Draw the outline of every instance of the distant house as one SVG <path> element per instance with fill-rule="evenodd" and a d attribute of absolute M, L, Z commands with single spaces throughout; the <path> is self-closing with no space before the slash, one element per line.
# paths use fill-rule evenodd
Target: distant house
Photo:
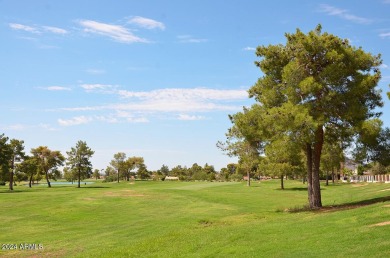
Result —
<path fill-rule="evenodd" d="M 341 170 L 343 170 L 343 168 L 344 168 L 351 171 L 352 173 L 352 175 L 358 175 L 358 168 L 359 164 L 351 159 L 347 158 L 345 158 L 345 161 L 341 163 Z"/>
<path fill-rule="evenodd" d="M 167 176 L 166 175 L 165 180 L 179 180 L 179 177 L 171 176 Z"/>

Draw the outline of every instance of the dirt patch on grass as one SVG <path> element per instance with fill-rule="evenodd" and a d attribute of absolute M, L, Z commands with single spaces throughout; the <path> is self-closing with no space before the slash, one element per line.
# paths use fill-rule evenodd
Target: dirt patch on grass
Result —
<path fill-rule="evenodd" d="M 387 222 L 383 222 L 371 225 L 371 227 L 375 227 L 382 226 L 390 225 L 390 221 L 385 221 Z"/>
<path fill-rule="evenodd" d="M 95 198 L 87 197 L 86 198 L 82 198 L 82 200 L 88 201 L 92 201 L 97 200 Z"/>
<path fill-rule="evenodd" d="M 136 191 L 130 190 L 121 190 L 123 191 L 111 192 L 106 192 L 103 194 L 104 196 L 113 197 L 141 197 L 145 196 L 144 194 L 140 194 L 135 192 Z"/>
<path fill-rule="evenodd" d="M 387 189 L 379 190 L 379 192 L 390 191 L 390 188 Z"/>
<path fill-rule="evenodd" d="M 352 184 L 352 187 L 362 187 L 368 185 L 367 183 L 363 184 Z"/>

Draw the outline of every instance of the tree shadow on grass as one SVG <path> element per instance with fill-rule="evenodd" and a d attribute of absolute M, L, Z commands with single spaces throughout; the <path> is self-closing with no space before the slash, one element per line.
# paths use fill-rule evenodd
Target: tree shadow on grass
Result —
<path fill-rule="evenodd" d="M 287 209 L 287 212 L 294 213 L 302 212 L 307 211 L 311 211 L 320 213 L 329 212 L 335 212 L 345 210 L 354 209 L 371 205 L 379 203 L 386 202 L 390 201 L 390 196 L 386 196 L 384 197 L 380 197 L 364 200 L 335 205 L 332 205 L 324 206 L 318 209 L 310 209 L 310 207 L 306 206 L 302 207 L 298 207 L 290 209 Z"/>
<path fill-rule="evenodd" d="M 283 188 L 285 189 L 278 188 L 274 190 L 287 191 L 307 191 L 307 187 L 293 187 L 291 188 Z"/>

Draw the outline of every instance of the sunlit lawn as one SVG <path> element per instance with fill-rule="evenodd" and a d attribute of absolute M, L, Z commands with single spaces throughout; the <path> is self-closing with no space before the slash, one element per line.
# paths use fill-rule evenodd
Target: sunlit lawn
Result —
<path fill-rule="evenodd" d="M 65 186 L 56 185 L 51 188 L 36 185 L 31 189 L 25 186 L 16 186 L 14 192 L 10 193 L 4 185 L 0 189 L 0 213 L 1 229 L 0 240 L 1 244 L 16 244 L 19 250 L 0 250 L 0 256 L 9 257 L 390 257 L 390 184 L 339 184 L 327 186 L 322 185 L 323 205 L 334 207 L 315 212 L 298 210 L 307 203 L 307 192 L 302 182 L 287 180 L 285 190 L 279 190 L 279 180 L 263 182 L 254 182 L 251 187 L 246 187 L 245 183 L 207 182 L 159 182 L 145 181 L 113 183 L 105 183 L 97 182 L 78 189 L 71 185 Z M 42 249 L 34 250 L 20 250 L 20 244 L 41 244 Z M 299 212 L 289 212 L 288 208 Z"/>

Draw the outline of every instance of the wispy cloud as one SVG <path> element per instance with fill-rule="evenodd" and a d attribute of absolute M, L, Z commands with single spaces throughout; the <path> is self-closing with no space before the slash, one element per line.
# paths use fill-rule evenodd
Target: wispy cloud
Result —
<path fill-rule="evenodd" d="M 131 24 L 134 24 L 143 28 L 149 29 L 153 29 L 157 28 L 163 30 L 165 30 L 165 25 L 161 22 L 151 19 L 138 16 L 136 16 L 127 21 Z"/>
<path fill-rule="evenodd" d="M 389 69 L 390 67 L 386 64 L 381 64 L 379 67 L 382 69 Z"/>
<path fill-rule="evenodd" d="M 15 23 L 9 23 L 9 27 L 14 30 L 18 30 L 25 31 L 31 33 L 37 34 L 41 34 L 44 32 L 48 32 L 56 34 L 64 35 L 68 33 L 68 31 L 64 29 L 56 27 L 50 26 L 33 26 Z"/>
<path fill-rule="evenodd" d="M 179 114 L 178 116 L 178 120 L 191 121 L 200 120 L 204 120 L 205 118 L 204 116 L 194 115 L 183 114 Z"/>
<path fill-rule="evenodd" d="M 52 91 L 69 91 L 72 89 L 68 87 L 58 86 L 49 86 L 47 87 L 38 87 L 41 89 Z"/>
<path fill-rule="evenodd" d="M 111 93 L 111 90 L 115 88 L 115 86 L 106 84 L 83 84 L 79 86 L 84 89 L 87 92 L 98 92 Z"/>
<path fill-rule="evenodd" d="M 1 127 L 3 130 L 12 131 L 22 131 L 26 129 L 27 127 L 26 125 L 18 124 L 12 124 L 14 125 L 9 125 Z"/>
<path fill-rule="evenodd" d="M 383 3 L 386 4 L 390 4 L 390 0 L 383 0 Z"/>
<path fill-rule="evenodd" d="M 245 51 L 256 51 L 256 48 L 252 47 L 246 47 L 242 49 Z"/>
<path fill-rule="evenodd" d="M 56 27 L 48 26 L 43 26 L 43 29 L 49 32 L 57 34 L 64 35 L 68 33 L 68 31 L 64 29 Z"/>
<path fill-rule="evenodd" d="M 9 23 L 9 27 L 14 30 L 20 30 L 32 33 L 39 34 L 41 33 L 38 28 L 34 27 L 21 24 L 13 23 Z"/>
<path fill-rule="evenodd" d="M 78 113 L 80 115 L 67 119 L 62 118 L 57 121 L 60 126 L 69 126 L 80 125 L 92 122 L 119 123 L 146 123 L 155 118 L 164 119 L 166 113 L 171 120 L 172 116 L 178 120 L 187 121 L 206 120 L 205 113 L 216 112 L 228 112 L 240 110 L 244 104 L 248 99 L 247 91 L 243 89 L 233 89 L 229 90 L 204 88 L 173 88 L 159 89 L 148 91 L 137 91 L 121 90 L 116 86 L 101 84 L 84 84 L 80 86 L 91 94 L 105 94 L 108 92 L 113 95 L 118 97 L 117 101 L 103 105 L 89 106 L 67 107 L 58 110 Z"/>
<path fill-rule="evenodd" d="M 342 19 L 361 24 L 368 24 L 372 23 L 372 20 L 367 18 L 362 17 L 352 14 L 347 10 L 342 9 L 329 5 L 325 4 L 321 4 L 319 7 L 321 12 L 323 12 L 331 16 L 336 16 Z"/>
<path fill-rule="evenodd" d="M 137 91 L 117 90 L 113 89 L 110 93 L 117 94 L 120 99 L 117 103 L 108 104 L 103 106 L 92 106 L 78 107 L 62 108 L 62 110 L 82 112 L 85 111 L 93 111 L 102 112 L 105 110 L 116 110 L 116 117 L 125 117 L 123 112 L 134 112 L 140 114 L 151 114 L 164 112 L 177 113 L 180 118 L 180 114 L 186 113 L 224 111 L 231 111 L 238 110 L 243 106 L 234 104 L 238 101 L 242 101 L 247 99 L 249 94 L 244 90 L 222 90 L 202 88 L 194 88 L 190 89 L 178 88 L 172 89 L 163 89 L 148 91 Z M 96 86 L 88 86 L 87 88 L 93 91 L 101 85 L 96 83 Z"/>
<path fill-rule="evenodd" d="M 179 35 L 178 37 L 177 35 L 178 42 L 181 43 L 203 43 L 208 41 L 207 39 L 201 38 L 196 38 L 191 35 Z"/>
<path fill-rule="evenodd" d="M 382 32 L 384 33 L 380 33 L 379 36 L 382 38 L 390 38 L 390 32 Z"/>
<path fill-rule="evenodd" d="M 106 72 L 105 70 L 101 69 L 97 69 L 89 68 L 91 69 L 87 69 L 86 72 L 90 74 L 98 75 L 101 74 L 105 74 Z"/>
<path fill-rule="evenodd" d="M 104 23 L 99 22 L 91 20 L 82 20 L 78 23 L 84 28 L 84 32 L 105 36 L 122 43 L 148 43 L 149 41 L 143 38 L 141 38 L 133 34 L 130 30 L 125 27 L 119 25 L 115 25 Z"/>
<path fill-rule="evenodd" d="M 72 126 L 77 125 L 86 124 L 92 121 L 93 119 L 91 117 L 81 116 L 77 116 L 79 117 L 74 117 L 70 119 L 59 119 L 57 120 L 59 124 L 59 125 L 64 126 Z"/>

